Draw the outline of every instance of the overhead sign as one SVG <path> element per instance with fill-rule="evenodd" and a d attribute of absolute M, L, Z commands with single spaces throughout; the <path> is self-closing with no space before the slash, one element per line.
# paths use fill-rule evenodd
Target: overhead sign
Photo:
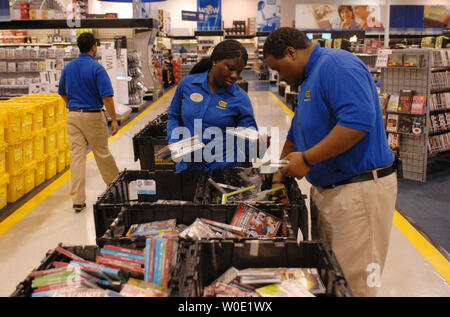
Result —
<path fill-rule="evenodd" d="M 205 18 L 204 22 L 198 21 L 197 26 L 197 30 L 205 30 L 209 31 L 216 30 L 222 30 L 222 19 L 221 4 L 221 0 L 197 0 L 197 11 L 205 14 Z"/>
<path fill-rule="evenodd" d="M 205 20 L 205 13 L 201 12 L 189 11 L 182 11 L 182 20 L 185 21 L 193 21 L 204 22 Z"/>
<path fill-rule="evenodd" d="M 0 0 L 0 21 L 9 21 L 11 20 L 10 13 L 10 7 L 9 0 Z"/>

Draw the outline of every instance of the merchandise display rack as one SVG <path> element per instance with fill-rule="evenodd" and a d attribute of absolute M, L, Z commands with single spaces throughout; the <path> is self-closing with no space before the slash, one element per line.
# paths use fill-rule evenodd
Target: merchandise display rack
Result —
<path fill-rule="evenodd" d="M 393 112 L 403 116 L 424 117 L 424 125 L 422 134 L 415 134 L 411 133 L 386 131 L 389 133 L 398 133 L 400 140 L 397 154 L 402 159 L 403 167 L 403 178 L 412 180 L 426 182 L 428 157 L 429 158 L 439 153 L 449 150 L 449 147 L 440 146 L 438 147 L 433 146 L 432 135 L 449 132 L 450 130 L 440 131 L 436 132 L 432 130 L 430 119 L 430 114 L 434 113 L 430 109 L 430 101 L 433 94 L 440 92 L 450 92 L 450 85 L 446 84 L 442 85 L 433 84 L 432 73 L 439 70 L 446 70 L 448 67 L 438 64 L 433 57 L 433 52 L 441 50 L 437 49 L 426 49 L 395 49 L 391 50 L 391 54 L 398 55 L 416 55 L 422 57 L 422 63 L 419 67 L 397 66 L 385 66 L 381 67 L 381 93 L 391 95 L 399 95 L 401 90 L 413 90 L 414 95 L 424 96 L 426 101 L 424 114 L 414 114 L 402 112 L 384 111 L 388 114 Z"/>

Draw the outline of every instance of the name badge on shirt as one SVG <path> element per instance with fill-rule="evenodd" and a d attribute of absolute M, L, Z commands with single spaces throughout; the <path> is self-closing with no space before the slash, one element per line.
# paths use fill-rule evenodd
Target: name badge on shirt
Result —
<path fill-rule="evenodd" d="M 203 97 L 200 93 L 194 93 L 190 95 L 190 99 L 195 102 L 202 102 L 204 98 Z"/>

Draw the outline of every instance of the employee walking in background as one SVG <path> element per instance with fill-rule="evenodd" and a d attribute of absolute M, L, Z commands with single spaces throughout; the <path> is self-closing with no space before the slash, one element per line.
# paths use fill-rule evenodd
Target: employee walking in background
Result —
<path fill-rule="evenodd" d="M 74 212 L 80 212 L 86 208 L 86 156 L 90 145 L 98 167 L 105 184 L 109 184 L 117 177 L 119 170 L 108 146 L 108 124 L 106 115 L 102 109 L 104 104 L 112 120 L 111 127 L 112 136 L 117 133 L 118 127 L 113 98 L 114 92 L 106 70 L 95 59 L 97 48 L 96 39 L 92 33 L 82 33 L 77 40 L 80 54 L 78 58 L 68 63 L 62 72 L 58 92 L 64 99 L 69 110 L 67 121 L 67 129 L 71 159 L 71 192 Z"/>
<path fill-rule="evenodd" d="M 319 237 L 333 249 L 355 296 L 375 296 L 381 284 L 381 278 L 388 247 L 397 193 L 397 178 L 393 155 L 388 146 L 376 89 L 369 70 L 357 57 L 345 51 L 321 48 L 318 44 L 313 46 L 304 33 L 292 28 L 280 28 L 269 35 L 264 45 L 264 58 L 268 65 L 294 86 L 301 85 L 294 117 L 280 158 L 289 160 L 289 164 L 274 176 L 274 182 L 281 181 L 286 174 L 300 179 L 304 177 L 311 183 L 311 218 L 317 218 Z"/>
<path fill-rule="evenodd" d="M 181 80 L 176 90 L 168 112 L 167 132 L 168 132 L 167 140 L 171 143 L 179 141 L 180 137 L 173 133 L 176 128 L 185 127 L 189 130 L 191 136 L 202 134 L 208 127 L 216 127 L 220 129 L 225 139 L 227 127 L 244 127 L 257 129 L 251 102 L 247 94 L 236 84 L 248 60 L 248 55 L 244 46 L 236 40 L 225 40 L 215 47 L 210 57 L 203 59 L 193 67 L 189 75 Z M 211 170 L 219 168 L 235 167 L 243 165 L 237 159 L 237 150 L 235 146 L 231 149 L 233 153 L 228 152 L 224 141 L 223 148 L 223 153 L 213 153 L 218 159 L 211 162 L 204 161 L 200 162 L 189 162 L 181 161 L 176 166 L 177 172 L 188 169 L 205 170 Z M 202 126 L 195 132 L 194 119 L 201 119 Z M 206 145 L 211 139 L 203 137 L 203 141 Z"/>

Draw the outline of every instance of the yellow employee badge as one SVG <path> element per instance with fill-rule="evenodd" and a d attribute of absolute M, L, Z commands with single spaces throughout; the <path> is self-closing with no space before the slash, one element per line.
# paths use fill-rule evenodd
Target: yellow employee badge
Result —
<path fill-rule="evenodd" d="M 310 101 L 311 99 L 310 100 L 311 96 L 311 92 L 312 91 L 308 90 L 305 92 L 305 98 L 307 98 L 303 100 L 306 101 Z"/>
<path fill-rule="evenodd" d="M 218 106 L 222 109 L 225 109 L 227 105 L 227 102 L 226 102 L 222 100 L 218 102 Z"/>
<path fill-rule="evenodd" d="M 193 93 L 190 95 L 190 99 L 195 102 L 202 102 L 204 98 L 203 97 L 200 93 Z"/>

